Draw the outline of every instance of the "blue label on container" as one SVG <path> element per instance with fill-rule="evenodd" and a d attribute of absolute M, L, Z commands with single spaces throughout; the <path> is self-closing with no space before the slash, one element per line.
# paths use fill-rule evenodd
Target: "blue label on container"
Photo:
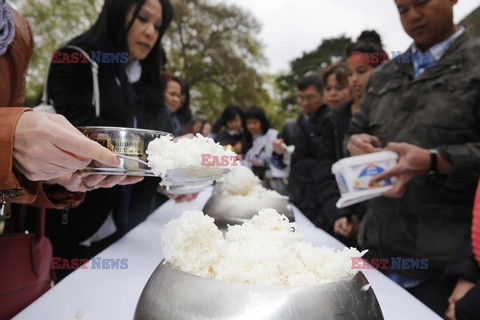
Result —
<path fill-rule="evenodd" d="M 347 193 L 348 191 L 348 187 L 345 179 L 343 175 L 341 174 L 337 174 L 336 177 L 338 188 L 339 186 L 340 193 Z"/>
<path fill-rule="evenodd" d="M 380 167 L 373 164 L 369 164 L 366 168 L 361 171 L 359 176 L 354 182 L 354 190 L 363 190 L 367 189 L 372 188 L 387 186 L 392 184 L 391 179 L 387 179 L 374 183 L 370 183 L 370 180 L 375 176 L 386 170 Z"/>

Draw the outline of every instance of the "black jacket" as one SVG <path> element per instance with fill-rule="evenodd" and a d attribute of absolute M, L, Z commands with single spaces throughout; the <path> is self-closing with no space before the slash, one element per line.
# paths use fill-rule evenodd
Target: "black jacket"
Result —
<path fill-rule="evenodd" d="M 458 320 L 472 320 L 480 318 L 480 267 L 474 256 L 470 237 L 468 237 L 462 245 L 460 245 L 458 249 L 445 269 L 445 276 L 452 279 L 457 280 L 461 278 L 476 283 L 476 285 L 461 299 L 456 302 L 455 309 L 456 316 Z"/>
<path fill-rule="evenodd" d="M 225 129 L 221 131 L 220 131 L 214 140 L 219 143 L 223 146 L 230 145 L 233 147 L 236 143 L 241 142 L 242 146 L 242 150 L 237 150 L 236 149 L 237 153 L 244 154 L 251 146 L 251 142 L 249 143 L 248 139 L 247 134 L 244 130 L 243 132 L 235 134 L 232 134 L 228 131 Z"/>
<path fill-rule="evenodd" d="M 318 149 L 318 157 L 319 163 L 315 171 L 316 177 L 316 191 L 322 204 L 322 211 L 324 218 L 328 223 L 329 227 L 332 227 L 335 221 L 341 217 L 350 217 L 354 214 L 361 219 L 365 212 L 365 204 L 361 203 L 340 209 L 336 208 L 336 203 L 340 197 L 339 190 L 334 176 L 331 171 L 331 168 L 334 163 L 346 156 L 343 147 L 344 136 L 348 129 L 352 114 L 351 109 L 354 100 L 352 100 L 327 113 L 320 125 L 321 131 L 321 143 Z"/>
<path fill-rule="evenodd" d="M 279 138 L 282 138 L 287 146 L 290 145 L 294 145 L 298 130 L 298 120 L 296 119 L 289 119 L 285 124 L 282 129 L 281 133 L 279 134 Z"/>
<path fill-rule="evenodd" d="M 297 127 L 298 129 L 295 142 L 295 149 L 291 159 L 291 168 L 288 187 L 290 200 L 295 205 L 313 222 L 320 227 L 323 222 L 321 213 L 322 205 L 316 192 L 315 183 L 315 171 L 319 164 L 318 156 L 318 150 L 321 143 L 320 124 L 328 110 L 327 105 L 322 105 L 307 121 L 302 113 L 297 120 Z"/>
<path fill-rule="evenodd" d="M 171 121 L 168 109 L 163 104 L 162 99 L 153 99 L 148 90 L 154 90 L 148 86 L 142 77 L 136 84 L 128 84 L 122 64 L 105 64 L 99 63 L 99 71 L 98 76 L 99 82 L 101 107 L 100 116 L 96 117 L 92 102 L 93 96 L 91 63 L 61 64 L 52 64 L 48 79 L 48 88 L 49 98 L 53 103 L 58 113 L 63 114 L 74 126 L 103 126 L 132 127 L 135 113 L 138 128 L 150 129 L 171 132 Z M 70 209 L 69 216 L 69 222 L 66 226 L 60 224 L 62 212 L 54 211 L 47 214 L 47 235 L 51 238 L 54 249 L 54 254 L 60 255 L 68 251 L 70 246 L 74 246 L 93 235 L 99 228 L 112 210 L 118 227 L 117 238 L 146 218 L 145 217 L 167 199 L 155 191 L 160 178 L 146 178 L 141 182 L 131 186 L 131 200 L 129 206 L 127 221 L 117 216 L 118 206 L 122 201 L 125 190 L 121 185 L 108 189 L 99 189 L 88 192 L 85 201 L 75 209 Z M 109 50 L 102 46 L 96 47 L 89 43 L 75 44 L 87 52 L 94 50 Z M 72 49 L 63 49 L 62 52 L 70 53 L 77 52 Z"/>

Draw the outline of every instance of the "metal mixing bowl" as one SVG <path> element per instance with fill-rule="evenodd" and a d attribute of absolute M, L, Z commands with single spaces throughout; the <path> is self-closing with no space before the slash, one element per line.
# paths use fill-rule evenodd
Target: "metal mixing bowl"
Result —
<path fill-rule="evenodd" d="M 118 167 L 110 168 L 97 163 L 91 165 L 82 171 L 86 172 L 106 174 L 132 175 L 149 176 L 155 176 L 146 163 L 147 156 L 146 152 L 149 142 L 157 138 L 170 134 L 165 132 L 143 129 L 115 127 L 108 127 L 93 126 L 89 127 L 78 127 L 77 129 L 91 139 L 99 143 L 110 150 L 119 155 L 121 163 Z"/>
<path fill-rule="evenodd" d="M 292 208 L 287 198 L 262 198 L 250 196 L 232 195 L 220 195 L 221 183 L 217 184 L 213 193 L 203 208 L 203 213 L 206 214 L 215 219 L 215 224 L 220 228 L 226 227 L 227 225 L 240 224 L 250 219 L 257 214 L 259 210 L 266 208 L 273 208 L 280 214 L 284 215 L 292 222 L 294 222 L 294 217 Z"/>
<path fill-rule="evenodd" d="M 267 286 L 233 283 L 205 278 L 189 274 L 175 268 L 171 265 L 162 261 L 150 277 L 138 301 L 134 318 L 136 320 L 154 320 L 158 319 L 179 320 L 263 319 L 267 320 L 274 319 L 282 320 L 289 319 L 295 320 L 326 319 L 383 319 L 383 315 L 373 290 L 368 286 L 368 281 L 361 272 L 351 279 L 324 284 L 307 286 Z"/>

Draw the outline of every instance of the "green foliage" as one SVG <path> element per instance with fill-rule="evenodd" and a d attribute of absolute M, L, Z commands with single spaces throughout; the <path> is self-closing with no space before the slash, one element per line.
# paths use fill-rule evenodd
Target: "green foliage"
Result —
<path fill-rule="evenodd" d="M 297 110 L 296 97 L 296 84 L 306 73 L 313 72 L 320 74 L 323 68 L 324 68 L 333 62 L 341 59 L 345 53 L 346 46 L 350 43 L 351 39 L 343 35 L 337 38 L 324 39 L 321 44 L 314 50 L 310 52 L 304 52 L 302 56 L 290 62 L 291 72 L 280 76 L 275 80 L 276 84 L 282 93 L 281 100 L 281 106 L 286 113 L 293 114 Z"/>
<path fill-rule="evenodd" d="M 17 0 L 16 5 L 21 13 L 26 17 L 32 26 L 35 40 L 35 49 L 30 63 L 29 72 L 27 79 L 26 98 L 26 106 L 34 106 L 36 98 L 42 88 L 47 67 L 52 55 L 51 52 L 55 50 L 68 41 L 88 29 L 100 12 L 102 1 L 96 0 Z"/>
<path fill-rule="evenodd" d="M 268 106 L 271 102 L 263 83 L 262 76 L 256 71 L 256 67 L 265 60 L 262 54 L 263 47 L 256 36 L 260 31 L 260 26 L 252 15 L 235 6 L 220 5 L 212 5 L 206 0 L 190 0 L 188 1 L 173 1 L 175 17 L 164 40 L 169 59 L 168 68 L 187 80 L 192 90 L 192 104 L 198 113 L 212 120 L 219 116 L 224 107 L 230 103 L 237 103 L 245 107 L 253 105 Z M 42 87 L 51 52 L 90 27 L 100 12 L 102 1 L 98 0 L 17 0 L 17 6 L 30 22 L 34 31 L 36 46 L 31 62 L 27 82 L 27 105 L 32 106 Z"/>
<path fill-rule="evenodd" d="M 285 93 L 282 88 L 279 87 L 276 80 L 280 75 L 265 75 L 264 77 L 265 85 L 270 96 L 270 103 L 264 106 L 267 116 L 271 123 L 274 128 L 281 130 L 286 121 L 292 118 L 297 118 L 299 110 L 294 101 L 292 104 L 293 107 L 287 110 L 282 107 L 281 102 L 283 97 Z"/>
<path fill-rule="evenodd" d="M 245 108 L 254 105 L 266 107 L 271 103 L 268 93 L 264 88 L 262 76 L 257 72 L 257 68 L 264 60 L 262 53 L 262 45 L 256 36 L 260 31 L 260 26 L 252 15 L 240 8 L 233 5 L 219 4 L 212 5 L 208 0 L 187 0 L 173 2 L 175 17 L 164 39 L 164 45 L 168 53 L 167 69 L 176 73 L 190 84 L 191 94 L 191 105 L 197 113 L 212 121 L 219 117 L 225 106 L 231 103 L 235 103 Z"/>

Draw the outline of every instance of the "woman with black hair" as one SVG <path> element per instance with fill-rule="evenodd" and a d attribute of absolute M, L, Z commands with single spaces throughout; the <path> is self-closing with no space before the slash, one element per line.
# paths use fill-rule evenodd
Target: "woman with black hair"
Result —
<path fill-rule="evenodd" d="M 63 55 L 72 56 L 80 49 L 92 55 L 113 56 L 117 54 L 128 57 L 127 61 L 118 61 L 108 60 L 98 61 L 98 79 L 100 95 L 99 104 L 93 102 L 94 92 L 92 85 L 92 68 L 90 63 L 52 63 L 48 79 L 48 96 L 58 113 L 62 114 L 76 126 L 101 126 L 134 127 L 172 132 L 170 113 L 163 103 L 163 90 L 158 90 L 165 87 L 160 72 L 162 64 L 161 57 L 161 40 L 174 14 L 169 0 L 105 0 L 101 14 L 95 23 L 88 31 L 69 42 L 65 47 L 59 50 Z M 121 186 L 110 189 L 88 191 L 85 201 L 78 207 L 69 211 L 68 216 L 63 212 L 52 212 L 47 215 L 47 233 L 52 240 L 55 256 L 66 258 L 90 258 L 120 237 L 144 219 L 150 213 L 166 200 L 166 197 L 157 193 L 158 178 L 147 178 L 133 186 Z M 98 116 L 95 109 L 99 105 L 100 109 Z M 60 221 L 66 222 L 68 217 L 68 224 L 61 224 Z M 58 274 L 61 279 L 66 274 Z"/>
<path fill-rule="evenodd" d="M 175 115 L 177 116 L 180 123 L 180 135 L 184 135 L 189 133 L 193 133 L 193 115 L 190 106 L 190 88 L 188 83 L 185 79 L 181 79 L 181 106 L 178 110 Z"/>
<path fill-rule="evenodd" d="M 322 204 L 322 214 L 323 228 L 333 233 L 346 244 L 352 246 L 356 245 L 355 238 L 357 234 L 361 219 L 366 211 L 363 203 L 339 209 L 335 205 L 340 196 L 334 175 L 330 172 L 333 163 L 346 156 L 343 147 L 343 139 L 349 126 L 352 115 L 357 109 L 364 92 L 367 81 L 374 69 L 382 63 L 381 57 L 387 56 L 382 47 L 376 44 L 380 38 L 377 33 L 377 37 L 370 30 L 369 37 L 375 39 L 375 43 L 369 42 L 366 38 L 358 42 L 349 44 L 346 51 L 346 63 L 348 74 L 348 86 L 353 99 L 336 108 L 327 114 L 321 125 L 321 143 L 318 156 L 320 161 L 316 175 L 316 188 Z"/>
<path fill-rule="evenodd" d="M 253 106 L 246 110 L 245 115 L 247 131 L 249 134 L 249 139 L 253 145 L 251 147 L 247 152 L 244 157 L 247 163 L 251 165 L 253 171 L 259 178 L 264 180 L 274 177 L 274 171 L 279 165 L 278 156 L 274 155 L 273 147 L 273 143 L 278 137 L 278 131 L 272 128 L 270 123 L 263 109 L 257 106 Z"/>
<path fill-rule="evenodd" d="M 215 142 L 219 143 L 223 146 L 228 146 L 232 147 L 232 150 L 238 154 L 243 154 L 249 149 L 245 127 L 245 123 L 244 112 L 239 106 L 234 104 L 229 104 L 224 110 L 221 117 L 221 122 L 224 127 L 215 137 Z"/>
<path fill-rule="evenodd" d="M 93 104 L 92 71 L 89 63 L 52 63 L 48 79 L 48 96 L 53 103 L 57 112 L 63 114 L 76 126 L 87 125 L 107 125 L 159 129 L 171 131 L 170 122 L 167 111 L 163 104 L 162 92 L 157 88 L 164 88 L 165 84 L 162 80 L 160 73 L 162 63 L 160 59 L 161 55 L 160 42 L 174 14 L 169 0 L 106 0 L 100 16 L 92 27 L 83 34 L 75 38 L 59 51 L 64 55 L 78 54 L 78 51 L 70 46 L 79 47 L 92 56 L 99 52 L 103 54 L 128 54 L 128 62 L 97 61 L 99 66 L 98 75 L 100 91 L 100 116 L 96 116 Z"/>
<path fill-rule="evenodd" d="M 164 92 L 164 98 L 165 104 L 170 110 L 172 117 L 173 134 L 176 136 L 188 134 L 193 132 L 193 118 L 190 106 L 190 96 L 188 83 L 184 80 L 170 73 L 165 73 L 164 78 L 164 82 L 167 84 Z"/>

